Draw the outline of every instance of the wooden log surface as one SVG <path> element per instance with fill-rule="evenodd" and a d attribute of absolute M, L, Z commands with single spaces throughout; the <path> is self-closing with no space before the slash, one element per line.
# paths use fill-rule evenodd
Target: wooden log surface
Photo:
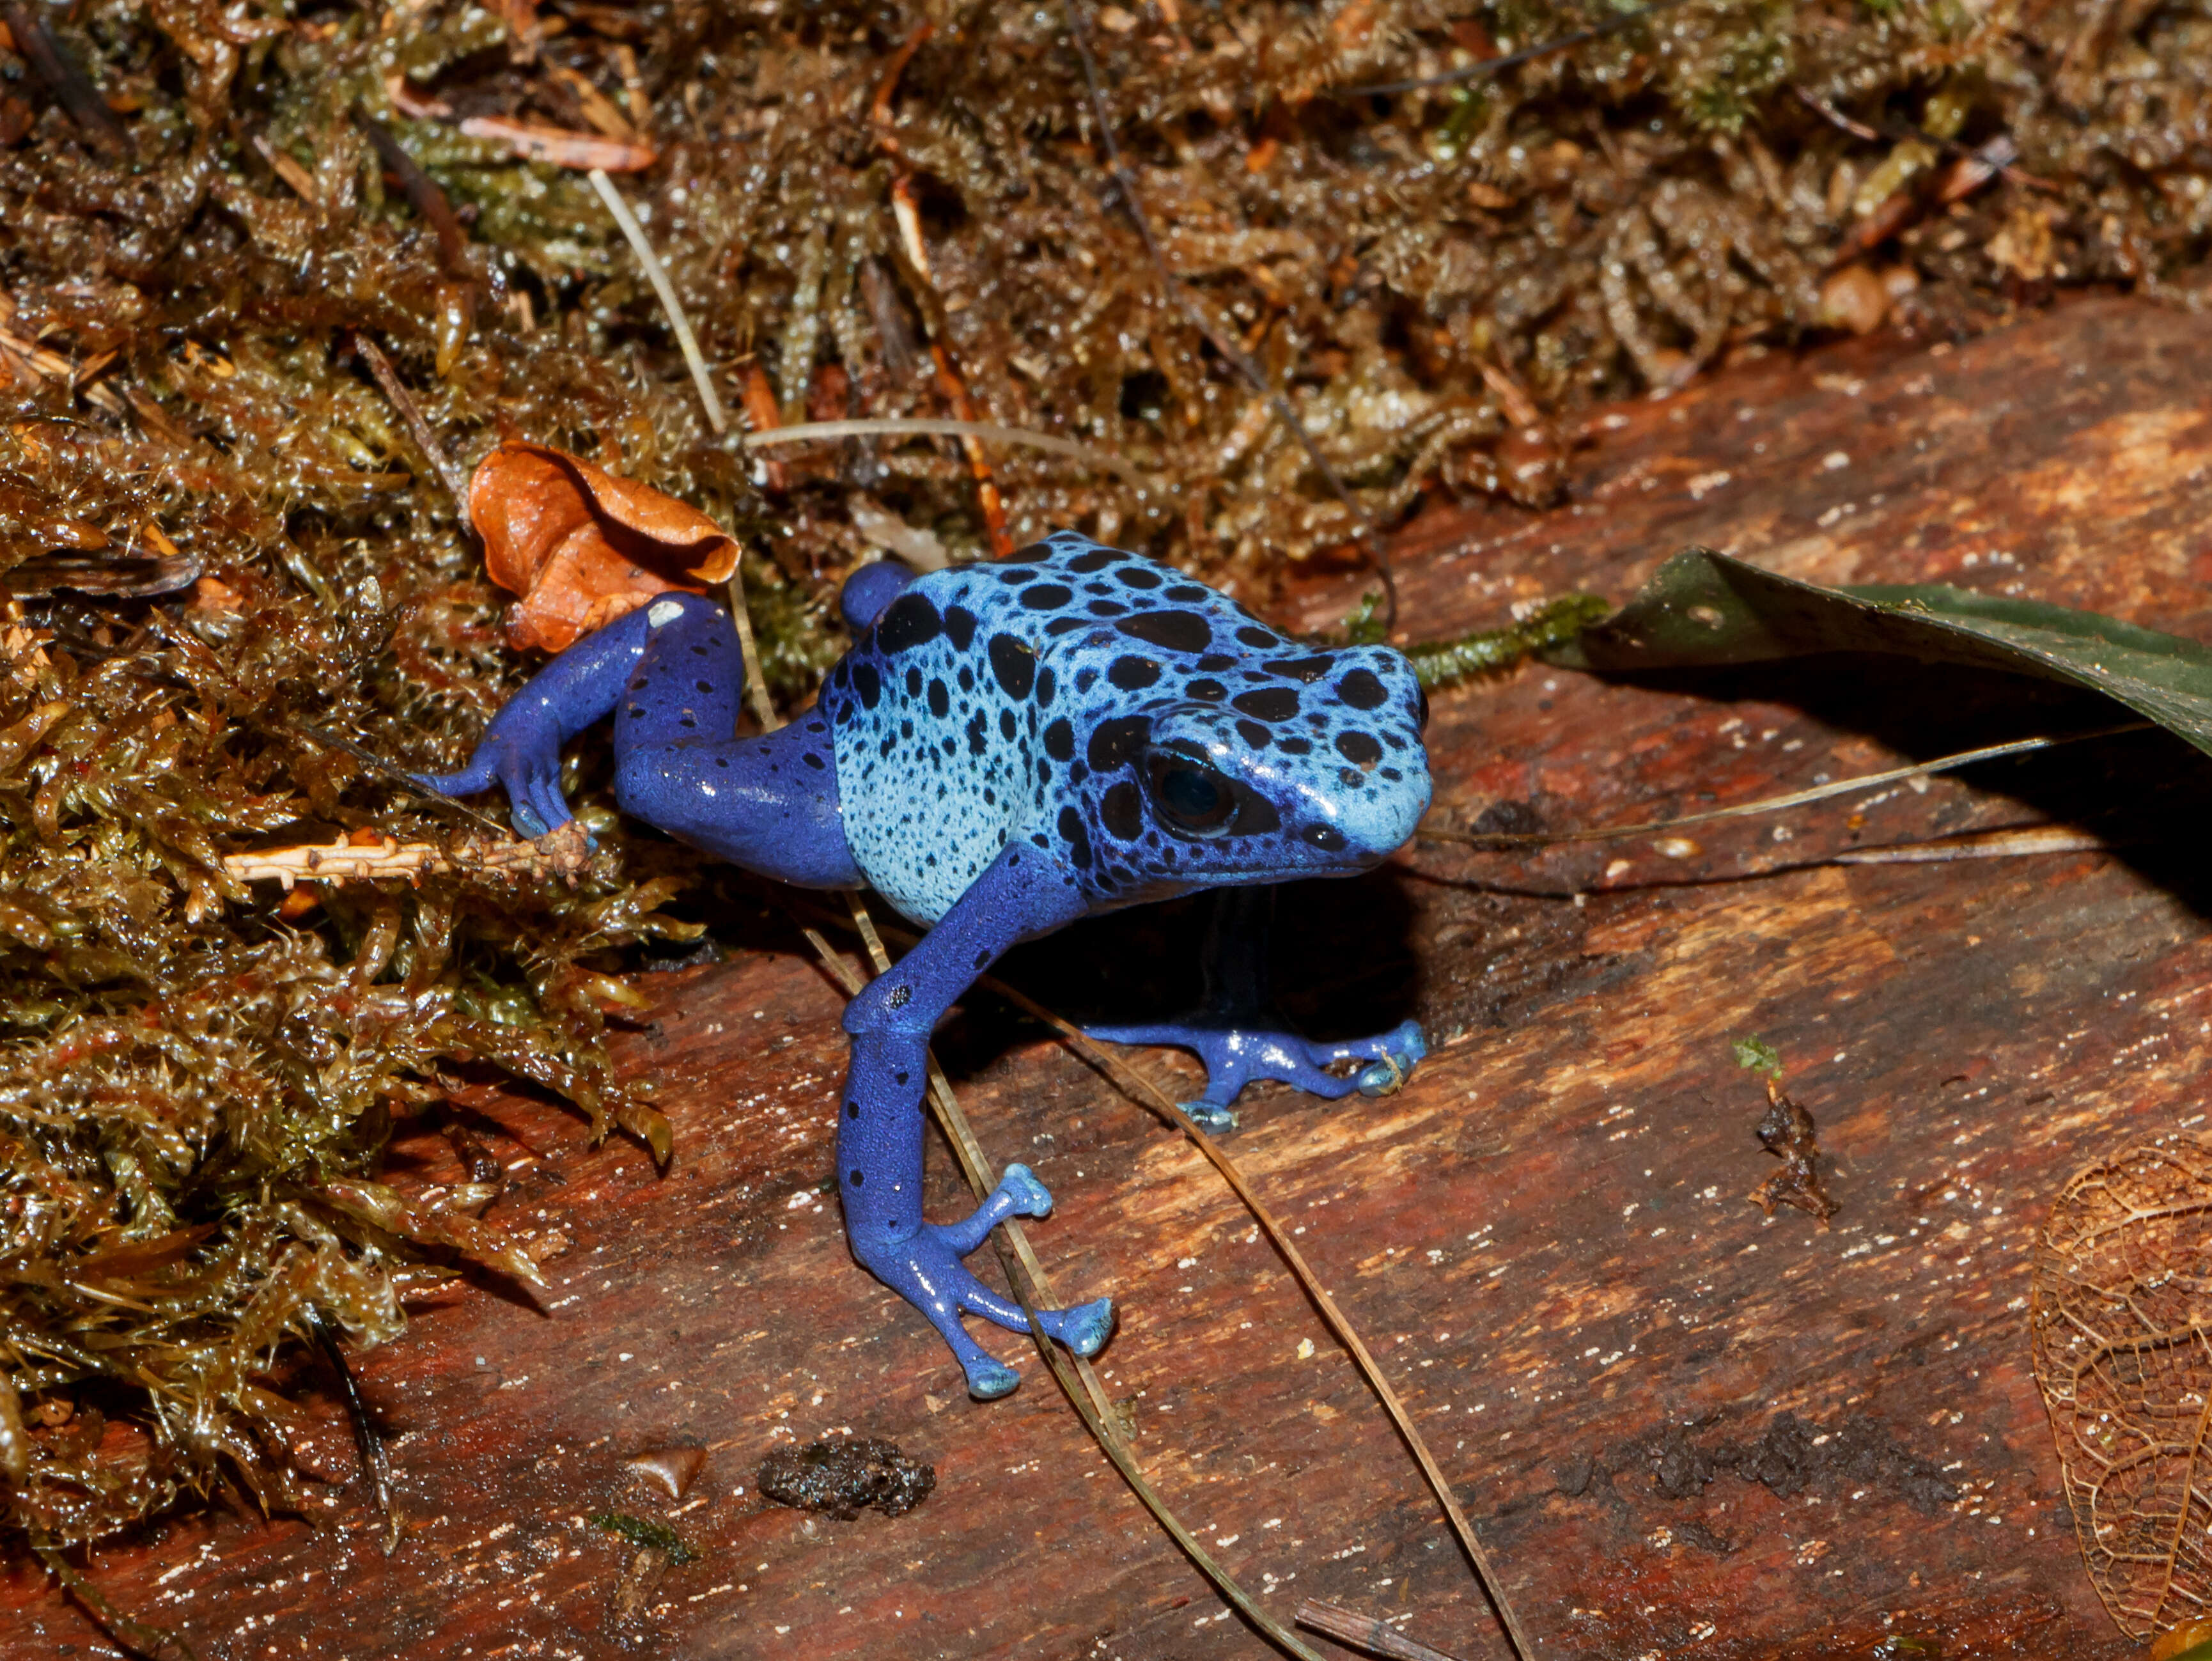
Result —
<path fill-rule="evenodd" d="M 2212 1043 L 2203 878 L 2191 856 L 2209 770 L 2179 744 L 2148 734 L 1697 833 L 1670 857 L 1645 838 L 1520 856 L 1421 844 L 1366 879 L 1285 891 L 1275 955 L 1287 1002 L 1320 1031 L 1366 1031 L 1415 1012 L 1436 1050 L 1400 1095 L 1335 1106 L 1273 1087 L 1249 1096 L 1230 1147 L 1405 1392 L 1545 1656 L 1864 1656 L 1902 1635 L 1957 1655 L 2128 1655 L 2082 1573 L 2030 1363 L 2026 1301 L 2039 1220 L 2074 1169 L 2134 1138 L 2204 1120 L 2198 1080 Z M 85 1560 L 118 1604 L 187 1635 L 203 1656 L 1244 1658 L 1268 1652 L 1152 1524 L 1021 1344 L 991 1339 L 1027 1378 L 1012 1399 L 975 1404 L 922 1322 L 851 1263 L 826 1194 L 841 1001 L 767 890 L 759 909 L 716 921 L 724 962 L 640 979 L 654 1004 L 620 1054 L 659 1080 L 680 1152 L 665 1177 L 623 1140 L 592 1150 L 574 1115 L 530 1093 L 481 1088 L 466 1103 L 514 1173 L 499 1209 L 567 1236 L 543 1299 L 477 1282 L 419 1308 L 404 1338 L 356 1360 L 392 1443 L 404 1528 L 389 1555 L 359 1483 L 330 1490 L 313 1522 L 214 1509 Z M 2062 601 L 2212 640 L 2212 440 L 2202 378 L 2212 326 L 2144 302 L 2090 299 L 1948 346 L 1885 338 L 1736 366 L 1665 400 L 1599 412 L 1558 508 L 1435 511 L 1398 540 L 1406 626 L 1419 637 L 1497 622 L 1511 601 L 1585 587 L 1620 599 L 1680 545 L 1701 541 L 1814 581 L 1937 581 Z M 994 1157 L 1027 1160 L 1059 1201 L 1031 1235 L 1066 1297 L 1116 1294 L 1121 1326 L 1101 1364 L 1164 1494 L 1283 1620 L 1307 1597 L 1382 1615 L 1468 1661 L 1505 1651 L 1465 1564 L 1373 1402 L 1236 1202 L 1192 1149 L 981 994 L 947 1028 L 939 1048 Z M 1441 800 L 1465 815 L 1517 801 L 1556 829 L 1697 810 L 2104 715 L 2028 684 L 1861 658 L 1620 685 L 1540 667 L 1438 697 L 1430 738 Z M 1188 991 L 1193 917 L 1172 908 L 1081 927 L 1010 958 L 1006 977 L 1069 1013 L 1159 1008 Z M 754 1471 L 770 1450 L 844 1431 L 886 1438 L 936 1467 L 936 1493 L 910 1514 L 836 1522 L 763 1503 Z M 1756 1031 L 1778 1047 L 1826 1154 L 1832 1224 L 1747 1199 L 1776 1166 L 1753 1136 L 1765 1102 L 1728 1041 Z M 1834 867 L 1834 851 L 2051 818 L 2095 824 L 2119 850 L 1940 865 Z M 0 1580 L 0 1657 L 115 1652 L 41 1573 Z M 664 1567 L 588 1519 L 614 1511 L 666 1522 L 697 1557 Z M 641 1483 L 626 1462 L 671 1445 L 705 1450 L 703 1474 L 681 1500 Z M 453 1154 L 428 1135 L 399 1150 L 398 1180 L 455 1179 Z M 1279 610 L 1315 627 L 1350 598 L 1321 582 Z M 941 1148 L 932 1152 L 937 1215 L 962 1205 Z M 1187 1062 L 1139 1056 L 1156 1077 L 1192 1080 Z"/>

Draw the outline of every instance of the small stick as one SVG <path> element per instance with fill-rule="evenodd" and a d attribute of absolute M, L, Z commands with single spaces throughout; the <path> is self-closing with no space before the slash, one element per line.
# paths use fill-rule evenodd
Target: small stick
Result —
<path fill-rule="evenodd" d="M 737 563 L 732 565 L 727 585 L 732 618 L 739 640 L 747 698 L 764 733 L 773 733 L 781 725 L 767 688 L 750 622 L 742 577 L 742 550 Z"/>
<path fill-rule="evenodd" d="M 1297 1624 L 1322 1633 L 1346 1645 L 1393 1661 L 1455 1661 L 1455 1658 L 1403 1635 L 1380 1619 L 1318 1600 L 1302 1602 L 1295 1617 Z"/>
<path fill-rule="evenodd" d="M 667 275 L 628 203 L 605 170 L 594 167 L 587 174 L 588 179 L 625 236 L 668 317 L 714 434 L 719 438 L 727 431 L 727 417 L 711 380 L 709 370 L 685 313 Z"/>
<path fill-rule="evenodd" d="M 2015 857 L 2066 852 L 2110 852 L 2115 845 L 2108 839 L 2078 827 L 2057 823 L 1960 834 L 1912 843 L 1844 850 L 1829 856 L 1828 863 L 1845 865 L 1942 862 L 1984 858 Z"/>
<path fill-rule="evenodd" d="M 468 840 L 453 850 L 432 843 L 403 843 L 382 835 L 374 843 L 354 843 L 343 837 L 328 844 L 305 844 L 228 855 L 221 860 L 225 874 L 242 882 L 276 879 L 288 892 L 300 881 L 330 883 L 397 879 L 416 883 L 426 875 L 481 873 L 528 878 L 574 878 L 588 865 L 590 855 L 586 836 L 573 819 L 534 843 L 506 837 L 488 843 Z"/>
<path fill-rule="evenodd" d="M 933 24 L 924 22 L 917 26 L 892 56 L 881 79 L 871 106 L 871 121 L 876 129 L 878 142 L 891 155 L 901 153 L 893 130 L 895 119 L 892 107 L 896 87 L 913 56 L 933 34 Z"/>
<path fill-rule="evenodd" d="M 367 334 L 356 331 L 351 337 L 354 345 L 428 460 L 465 516 L 467 506 L 467 478 L 447 454 L 409 390 L 399 379 L 385 352 Z"/>
<path fill-rule="evenodd" d="M 1111 123 L 1089 35 L 1076 0 L 1062 0 L 1067 27 L 1080 58 L 1094 117 L 1115 189 L 1147 252 L 1165 295 L 1253 388 L 1267 400 L 1276 417 L 1299 441 L 1312 465 L 1360 528 L 1361 545 L 1384 590 L 1384 633 L 1395 630 L 1398 614 L 1398 597 L 1394 571 L 1373 518 L 1351 492 L 1287 399 L 1271 382 L 1238 343 L 1213 322 L 1175 276 L 1136 191 L 1134 179 L 1126 167 Z"/>

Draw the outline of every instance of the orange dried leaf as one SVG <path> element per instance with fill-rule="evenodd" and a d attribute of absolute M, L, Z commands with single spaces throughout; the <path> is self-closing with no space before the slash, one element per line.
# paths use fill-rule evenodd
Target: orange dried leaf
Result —
<path fill-rule="evenodd" d="M 2130 1148 L 2079 1171 L 2056 1202 L 2037 1247 L 2031 1320 L 2035 1375 L 2051 1418 L 2066 1492 L 2089 1577 L 2117 1625 L 2138 1641 L 2199 1615 L 2212 1591 L 2212 1500 L 2208 1500 L 2208 1424 L 2212 1424 L 2212 1288 L 2203 1268 L 2212 1257 L 2212 1142 L 2177 1135 Z"/>
<path fill-rule="evenodd" d="M 485 546 L 487 573 L 494 582 L 523 597 L 507 615 L 508 636 L 515 645 L 557 651 L 665 592 L 702 593 L 706 585 L 726 580 L 738 562 L 737 542 L 703 514 L 652 487 L 611 474 L 554 447 L 509 440 L 477 466 L 468 491 L 471 518 Z"/>

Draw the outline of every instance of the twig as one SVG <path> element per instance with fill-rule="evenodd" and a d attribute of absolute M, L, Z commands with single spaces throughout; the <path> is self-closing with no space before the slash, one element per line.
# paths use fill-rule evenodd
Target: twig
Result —
<path fill-rule="evenodd" d="M 1297 1624 L 1322 1633 L 1346 1645 L 1393 1661 L 1455 1661 L 1455 1658 L 1405 1636 L 1380 1619 L 1321 1601 L 1308 1600 L 1301 1603 L 1295 1618 Z"/>
<path fill-rule="evenodd" d="M 1384 590 L 1384 630 L 1386 635 L 1397 626 L 1398 599 L 1395 575 L 1376 525 L 1363 504 L 1355 498 L 1285 395 L 1277 391 L 1248 353 L 1197 304 L 1172 271 L 1137 192 L 1134 179 L 1124 162 L 1106 105 L 1099 71 L 1078 0 L 1061 0 L 1068 31 L 1080 58 L 1095 123 L 1114 186 L 1146 249 L 1165 295 L 1256 392 L 1267 399 L 1278 420 L 1298 440 L 1312 465 L 1359 527 L 1361 545 Z"/>
<path fill-rule="evenodd" d="M 1148 1078 L 1104 1050 L 1072 1024 L 994 976 L 979 975 L 975 983 L 1051 1027 L 1070 1050 L 1131 1099 L 1184 1134 L 1217 1169 L 1270 1239 L 1327 1324 L 1348 1352 L 1409 1447 L 1468 1552 L 1519 1655 L 1526 1661 L 1535 1654 L 1505 1603 L 1495 1591 L 1488 1561 L 1433 1457 L 1376 1360 L 1279 1223 L 1220 1147 Z M 854 925 L 872 940 L 876 927 L 856 910 Z"/>
<path fill-rule="evenodd" d="M 1418 839 L 1499 849 L 1612 840 L 1716 821 L 1776 812 L 1862 790 L 1948 771 L 1983 761 L 2025 754 L 2075 743 L 2150 729 L 2155 723 L 2137 721 L 2059 737 L 2035 737 L 1957 753 L 1927 763 L 1862 776 L 1783 795 L 1695 814 L 1619 826 L 1558 832 L 1493 834 L 1422 826 L 1414 832 Z"/>
<path fill-rule="evenodd" d="M 1946 862 L 1983 858 L 2016 857 L 2057 853 L 2111 851 L 2115 846 L 2110 840 L 2079 827 L 2051 824 L 2033 826 L 2002 828 L 1893 845 L 1849 849 L 1830 855 L 1826 863 L 1845 865 Z"/>
<path fill-rule="evenodd" d="M 913 56 L 933 34 L 933 25 L 926 21 L 917 26 L 893 54 L 885 69 L 871 104 L 871 122 L 877 131 L 878 142 L 891 155 L 901 154 L 894 130 L 893 102 L 898 83 Z"/>
<path fill-rule="evenodd" d="M 224 873 L 243 882 L 277 879 L 288 891 L 301 880 L 332 883 L 397 879 L 417 883 L 424 875 L 478 873 L 513 877 L 574 879 L 589 865 L 589 841 L 578 823 L 572 820 L 535 842 L 506 838 L 487 843 L 468 839 L 452 849 L 429 843 L 404 843 L 378 833 L 376 841 L 357 843 L 343 837 L 326 844 L 307 844 L 226 855 L 221 861 Z"/>
<path fill-rule="evenodd" d="M 448 456 L 409 390 L 401 381 L 386 354 L 368 335 L 356 331 L 352 336 L 353 344 L 379 385 L 465 518 L 467 504 L 467 478 Z"/>
<path fill-rule="evenodd" d="M 313 176 L 292 156 L 270 143 L 265 136 L 257 132 L 252 137 L 252 144 L 276 176 L 293 190 L 297 196 L 319 216 L 321 210 L 319 194 Z"/>
<path fill-rule="evenodd" d="M 749 450 L 805 442 L 881 436 L 946 436 L 998 442 L 1066 455 L 1118 475 L 1143 492 L 1158 488 L 1165 495 L 1171 488 L 1126 460 L 1097 447 L 1043 433 L 990 423 L 929 418 L 866 417 L 790 424 L 744 435 L 741 441 Z"/>
<path fill-rule="evenodd" d="M 604 169 L 594 167 L 587 174 L 588 179 L 625 236 L 665 312 L 696 388 L 710 428 L 718 438 L 726 433 L 729 423 L 713 385 L 708 368 L 676 292 L 641 227 L 623 197 Z"/>
<path fill-rule="evenodd" d="M 635 173 L 651 167 L 659 157 L 654 146 L 637 139 L 583 133 L 538 123 L 501 117 L 478 116 L 464 119 L 459 125 L 463 135 L 503 143 L 521 157 L 574 170 Z"/>
<path fill-rule="evenodd" d="M 1887 123 L 1881 129 L 1856 120 L 1808 88 L 1793 83 L 1790 89 L 1802 104 L 1837 128 L 1866 142 L 1916 140 L 1930 145 L 1984 170 L 1968 185 L 1939 198 L 1939 203 L 1957 199 L 1985 180 L 1992 171 L 2016 186 L 2048 193 L 2059 193 L 2062 188 L 2051 181 L 2023 172 L 2010 164 L 2018 155 L 2017 143 L 2003 133 L 1976 148 L 1954 139 L 1941 138 L 1912 123 Z"/>
<path fill-rule="evenodd" d="M 1385 83 L 1330 89 L 1334 97 L 1386 96 L 1483 79 L 1611 34 L 1656 15 L 1686 3 L 1686 0 L 1654 0 L 1652 3 L 1581 30 L 1511 53 L 1436 75 Z"/>

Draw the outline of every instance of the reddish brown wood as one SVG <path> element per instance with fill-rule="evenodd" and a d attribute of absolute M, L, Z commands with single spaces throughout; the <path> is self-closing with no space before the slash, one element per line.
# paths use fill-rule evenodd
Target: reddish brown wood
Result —
<path fill-rule="evenodd" d="M 1342 1107 L 1265 1093 L 1231 1144 L 1407 1394 L 1547 1655 L 1863 1655 L 1890 1633 L 1941 1639 L 1946 1654 L 2123 1655 L 2081 1572 L 2027 1358 L 2028 1259 L 2041 1211 L 2076 1165 L 2133 1136 L 2202 1119 L 2198 1080 L 2212 1042 L 2203 880 L 2188 864 L 2205 770 L 2178 745 L 2136 740 L 1704 835 L 1686 859 L 1634 842 L 1516 857 L 1425 846 L 1373 878 L 1293 898 L 1280 954 L 1304 1013 L 1327 1028 L 1418 1010 L 1438 1051 L 1399 1097 Z M 641 982 L 657 1001 L 623 1059 L 660 1077 L 682 1151 L 665 1179 L 628 1143 L 591 1151 L 574 1116 L 526 1095 L 485 1092 L 478 1107 L 538 1153 L 501 1206 L 568 1235 L 547 1310 L 483 1287 L 449 1295 L 359 1367 L 390 1425 L 406 1526 L 388 1558 L 355 1486 L 311 1525 L 217 1514 L 91 1554 L 90 1571 L 116 1599 L 226 1661 L 297 1655 L 1249 1658 L 1264 1651 L 1148 1524 L 1030 1357 L 1018 1396 L 975 1405 L 923 1324 L 852 1266 L 823 1195 L 840 1003 L 782 917 L 728 918 L 729 963 Z M 1947 350 L 1890 339 L 1764 362 L 1596 421 L 1562 508 L 1437 513 L 1401 541 L 1407 622 L 1423 635 L 1495 621 L 1509 600 L 1590 586 L 1620 598 L 1680 543 L 1703 540 L 1815 580 L 1950 580 L 2068 601 L 2212 638 L 2212 447 L 2201 380 L 2212 326 L 2146 304 L 2097 300 Z M 1454 1654 L 1502 1652 L 1479 1592 L 1369 1396 L 1197 1154 L 982 999 L 942 1046 L 988 1147 L 1033 1165 L 1060 1202 L 1032 1238 L 1069 1297 L 1115 1292 L 1124 1320 L 1103 1363 L 1159 1488 L 1285 1619 L 1308 1597 L 1389 1617 Z M 1439 698 L 1431 734 L 1443 800 L 1467 812 L 1510 798 L 1565 826 L 1743 799 L 2072 718 L 2042 698 L 1908 666 L 1850 663 L 1633 687 L 1539 669 Z M 751 1472 L 771 1446 L 850 1427 L 934 1462 L 938 1491 L 913 1514 L 839 1523 L 761 1507 Z M 1936 867 L 1784 867 L 1834 849 L 2136 801 L 2174 787 L 2114 828 L 2180 845 Z M 1031 948 L 1007 972 L 1055 1006 L 1170 991 L 1188 936 L 1174 917 L 1138 916 Z M 1727 1042 L 1752 1031 L 1777 1043 L 1832 1161 L 1833 1226 L 1747 1202 L 1772 1166 L 1753 1135 L 1765 1099 Z M 87 1622 L 37 1575 L 0 1582 L 0 1656 L 96 1652 Z M 611 1508 L 668 1520 L 702 1557 L 653 1578 L 586 1517 Z M 630 1477 L 625 1460 L 687 1443 L 709 1457 L 682 1501 Z M 406 1150 L 426 1174 L 454 1175 L 451 1150 L 428 1137 Z"/>

